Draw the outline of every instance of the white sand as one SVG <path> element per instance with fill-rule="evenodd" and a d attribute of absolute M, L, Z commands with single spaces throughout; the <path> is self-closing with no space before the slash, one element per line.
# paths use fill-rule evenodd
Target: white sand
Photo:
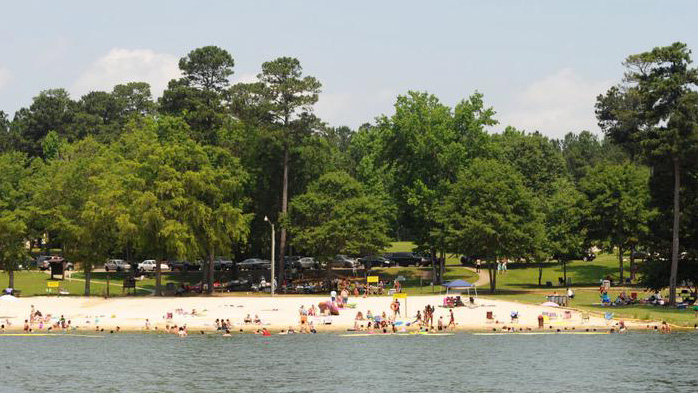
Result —
<path fill-rule="evenodd" d="M 330 300 L 327 296 L 317 296 L 237 297 L 233 296 L 217 297 L 171 297 L 165 298 L 143 297 L 105 299 L 94 297 L 34 297 L 20 298 L 15 302 L 0 302 L 0 322 L 10 321 L 12 330 L 21 329 L 32 304 L 45 315 L 50 314 L 57 319 L 62 315 L 80 330 L 94 330 L 96 325 L 106 329 L 112 329 L 118 326 L 125 330 L 143 330 L 146 318 L 150 320 L 153 327 L 164 328 L 166 324 L 186 325 L 191 329 L 211 331 L 215 329 L 215 318 L 228 319 L 235 324 L 235 328 L 256 329 L 258 325 L 244 325 L 243 320 L 248 313 L 253 318 L 258 314 L 264 325 L 276 330 L 292 327 L 297 329 L 299 322 L 298 308 L 303 305 L 307 308 L 322 301 Z M 478 298 L 474 308 L 462 307 L 453 308 L 458 329 L 479 330 L 512 326 L 537 328 L 539 315 L 543 312 L 557 313 L 559 317 L 546 323 L 546 328 L 561 329 L 574 327 L 581 328 L 594 326 L 606 328 L 609 324 L 602 318 L 591 316 L 589 321 L 582 321 L 582 313 L 572 310 L 570 319 L 563 318 L 565 309 Z M 349 303 L 356 303 L 356 309 L 342 309 L 339 316 L 311 318 L 320 331 L 327 330 L 341 331 L 353 327 L 357 310 L 365 314 L 369 310 L 378 315 L 385 311 L 389 316 L 391 296 L 363 298 L 350 298 Z M 427 303 L 436 306 L 434 325 L 442 315 L 446 325 L 449 319 L 449 309 L 440 307 L 444 296 L 410 296 L 406 301 L 401 299 L 402 320 L 413 321 L 417 310 L 423 310 Z M 519 322 L 513 326 L 509 315 L 513 311 L 519 311 Z M 489 310 L 493 312 L 495 321 L 487 321 L 486 314 Z M 321 325 L 325 319 L 333 321 L 331 325 Z M 173 319 L 166 319 L 167 313 L 172 313 Z M 195 308 L 198 316 L 190 315 Z M 179 308 L 185 313 L 177 313 Z M 637 323 L 644 326 L 648 323 Z"/>

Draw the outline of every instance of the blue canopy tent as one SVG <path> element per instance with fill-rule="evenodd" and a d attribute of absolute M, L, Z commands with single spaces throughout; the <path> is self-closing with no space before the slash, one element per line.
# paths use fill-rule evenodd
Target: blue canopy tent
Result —
<path fill-rule="evenodd" d="M 475 285 L 464 280 L 458 279 L 460 280 L 456 280 L 442 284 L 447 290 L 447 296 L 450 290 L 460 290 L 462 294 L 462 290 L 467 290 L 468 296 L 470 296 L 470 289 L 473 288 L 475 292 L 475 296 L 477 297 L 477 289 Z"/>

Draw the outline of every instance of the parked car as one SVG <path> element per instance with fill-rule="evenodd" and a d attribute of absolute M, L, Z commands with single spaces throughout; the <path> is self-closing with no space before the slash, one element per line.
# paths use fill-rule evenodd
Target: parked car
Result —
<path fill-rule="evenodd" d="M 50 268 L 50 261 L 52 258 L 56 258 L 58 257 L 43 255 L 45 256 L 41 256 L 37 257 L 37 266 L 41 271 L 46 270 Z"/>
<path fill-rule="evenodd" d="M 238 269 L 244 270 L 248 270 L 267 269 L 271 268 L 271 261 L 261 259 L 257 258 L 249 258 L 237 263 Z"/>
<path fill-rule="evenodd" d="M 372 256 L 367 256 L 359 258 L 358 262 L 365 267 L 363 268 L 370 269 L 376 267 L 389 267 L 393 266 L 393 262 L 390 260 L 384 257 L 376 255 L 370 255 Z"/>
<path fill-rule="evenodd" d="M 234 262 L 231 258 L 220 256 L 219 256 L 214 259 L 214 269 L 217 270 L 228 271 L 233 269 L 234 267 Z"/>
<path fill-rule="evenodd" d="M 144 260 L 144 261 L 140 263 L 137 265 L 137 269 L 142 272 L 155 272 L 156 270 L 157 262 L 154 260 Z M 168 265 L 164 263 L 160 263 L 160 270 L 162 271 L 166 271 L 170 270 Z"/>
<path fill-rule="evenodd" d="M 105 263 L 104 267 L 105 271 L 109 272 L 110 271 L 115 271 L 119 272 L 124 271 L 130 271 L 131 269 L 131 265 L 125 261 L 120 259 L 110 259 Z"/>
<path fill-rule="evenodd" d="M 427 266 L 431 264 L 431 260 L 427 258 L 421 256 L 413 252 L 394 252 L 383 255 L 385 258 L 392 261 L 395 264 L 402 267 L 405 267 L 413 265 L 416 266 Z"/>
<path fill-rule="evenodd" d="M 320 265 L 318 261 L 317 261 L 312 257 L 303 257 L 294 262 L 293 265 L 294 267 L 304 269 L 314 269 L 319 268 Z"/>
<path fill-rule="evenodd" d="M 284 266 L 287 270 L 293 267 L 298 267 L 300 266 L 296 263 L 303 257 L 299 256 L 285 256 L 284 259 Z"/>
<path fill-rule="evenodd" d="M 358 267 L 358 261 L 347 256 L 342 254 L 340 254 L 335 256 L 333 260 L 331 261 L 331 265 L 332 267 L 341 268 L 351 268 Z"/>
<path fill-rule="evenodd" d="M 65 262 L 64 268 L 68 271 L 74 270 L 74 264 L 71 262 L 66 262 L 63 257 L 57 256 L 42 256 L 37 259 L 37 265 L 40 270 L 44 271 L 50 269 L 51 263 Z"/>
<path fill-rule="evenodd" d="M 172 260 L 167 263 L 169 270 L 174 271 L 196 271 L 201 269 L 201 264 L 199 261 L 191 262 L 184 260 Z"/>

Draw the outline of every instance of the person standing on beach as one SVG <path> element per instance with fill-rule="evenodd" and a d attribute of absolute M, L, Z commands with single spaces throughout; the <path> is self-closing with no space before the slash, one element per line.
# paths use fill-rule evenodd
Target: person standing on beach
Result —
<path fill-rule="evenodd" d="M 396 320 L 398 315 L 400 315 L 400 304 L 398 300 L 396 298 L 391 305 L 391 309 L 393 312 L 393 316 L 392 320 L 394 321 Z"/>
<path fill-rule="evenodd" d="M 448 324 L 448 328 L 452 329 L 451 330 L 455 329 L 456 325 L 455 322 L 454 313 L 452 309 L 450 309 L 450 319 Z"/>

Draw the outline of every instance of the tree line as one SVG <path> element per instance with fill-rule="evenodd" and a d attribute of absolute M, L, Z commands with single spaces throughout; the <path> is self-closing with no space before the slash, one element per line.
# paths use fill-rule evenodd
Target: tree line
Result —
<path fill-rule="evenodd" d="M 323 85 L 316 78 L 305 74 L 297 58 L 283 57 L 263 63 L 255 82 L 230 85 L 235 60 L 226 50 L 212 45 L 194 49 L 179 61 L 182 78 L 171 80 L 161 97 L 155 101 L 146 82 L 119 84 L 111 92 L 95 91 L 73 100 L 64 88 L 41 91 L 28 107 L 19 109 L 12 118 L 0 110 L 0 264 L 11 273 L 27 255 L 26 243 L 46 236 L 79 264 L 86 274 L 86 294 L 92 267 L 110 257 L 205 260 L 205 280 L 212 284 L 213 260 L 217 255 L 258 256 L 270 254 L 270 229 L 265 216 L 278 225 L 278 261 L 292 253 L 327 259 L 338 253 L 367 255 L 380 252 L 392 240 L 409 239 L 432 258 L 434 280 L 441 281 L 446 254 L 457 253 L 493 261 L 505 257 L 541 263 L 553 256 L 564 264 L 592 245 L 619 250 L 619 277 L 624 279 L 623 253 L 641 247 L 653 256 L 641 276 L 646 287 L 666 286 L 695 277 L 694 240 L 695 195 L 696 76 L 687 46 L 679 43 L 628 57 L 624 81 L 597 97 L 596 113 L 605 137 L 600 138 L 588 131 L 570 132 L 560 141 L 510 126 L 500 128 L 494 108 L 487 106 L 482 93 L 474 92 L 451 108 L 429 92 L 410 91 L 396 98 L 393 113 L 380 116 L 355 129 L 328 125 L 313 112 Z M 283 281 L 284 263 L 278 263 L 278 280 Z"/>

